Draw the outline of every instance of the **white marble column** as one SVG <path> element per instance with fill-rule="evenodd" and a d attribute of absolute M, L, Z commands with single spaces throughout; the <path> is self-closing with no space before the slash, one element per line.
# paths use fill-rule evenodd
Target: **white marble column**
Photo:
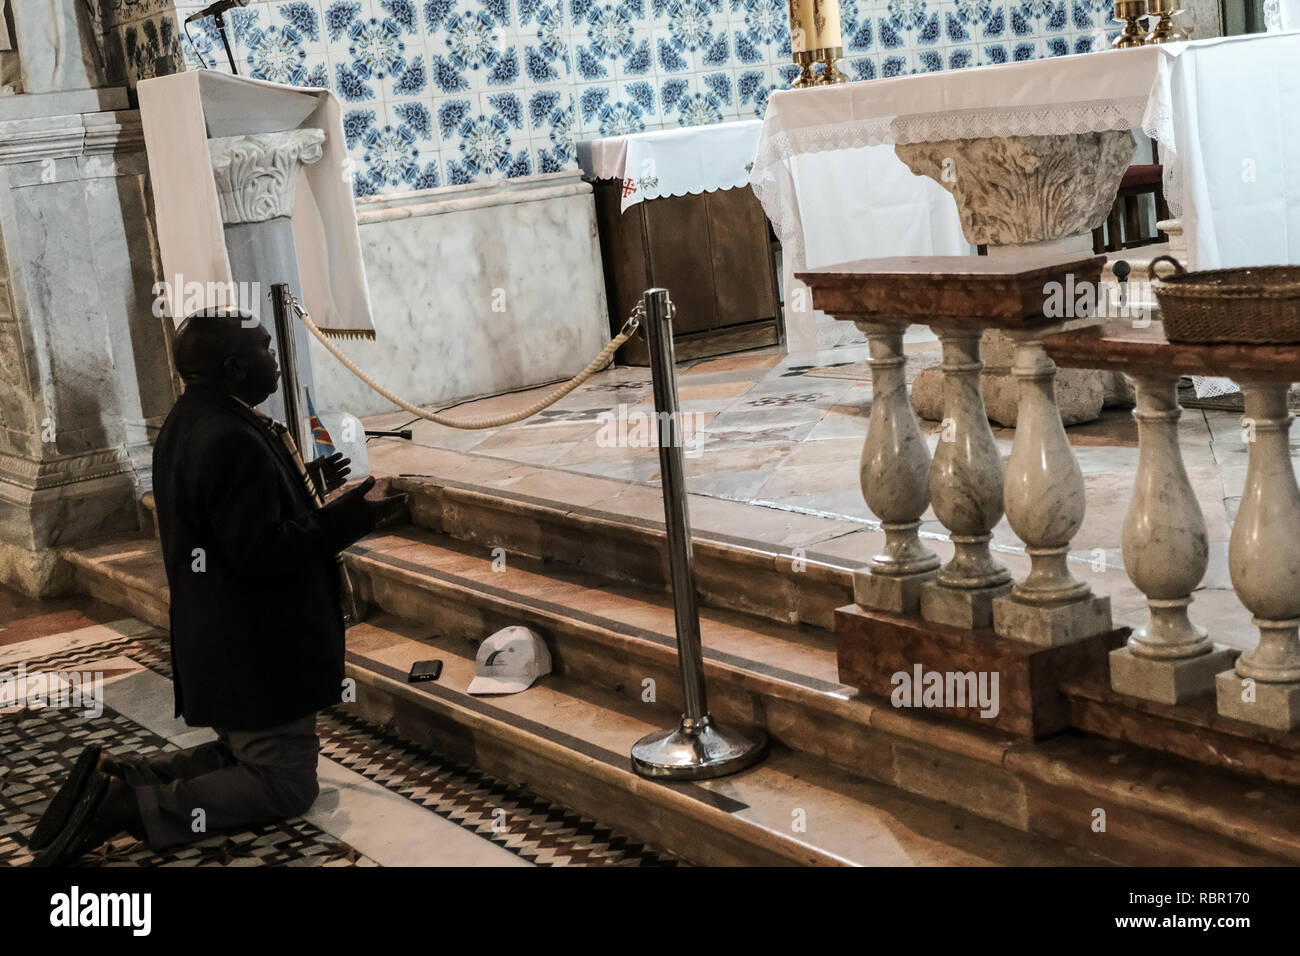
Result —
<path fill-rule="evenodd" d="M 1134 413 L 1139 433 L 1139 457 L 1133 494 L 1123 527 L 1123 558 L 1130 579 L 1147 598 L 1150 621 L 1131 635 L 1126 646 L 1110 652 L 1111 687 L 1118 692 L 1166 704 L 1177 704 L 1213 688 L 1215 675 L 1232 665 L 1235 652 L 1212 644 L 1204 629 L 1192 623 L 1188 615 L 1192 592 L 1200 582 L 1208 565 L 1208 541 L 1204 518 L 1186 471 L 1178 438 L 1178 422 L 1182 412 L 1176 397 L 1178 375 L 1151 373 L 1131 375 L 1138 403 Z"/>
<path fill-rule="evenodd" d="M 981 390 L 980 330 L 935 328 L 943 349 L 943 419 L 928 484 L 935 515 L 950 532 L 955 554 L 939 571 L 936 580 L 923 586 L 920 611 L 927 620 L 967 629 L 992 626 L 992 600 L 1010 591 L 1010 572 L 990 554 L 991 531 L 1003 514 L 1003 468 L 997 444 L 989 426 Z"/>
<path fill-rule="evenodd" d="M 272 285 L 285 282 L 300 299 L 302 295 L 291 219 L 299 173 L 303 166 L 317 163 L 323 155 L 324 130 L 312 128 L 274 133 L 209 139 L 209 149 L 238 302 L 250 306 L 274 340 L 275 326 L 269 295 Z M 311 390 L 313 399 L 319 407 L 309 356 L 309 332 L 296 320 L 292 323 L 297 347 L 299 387 Z M 276 392 L 260 407 L 265 413 L 282 421 L 286 417 L 283 392 Z M 298 404 L 306 415 L 307 404 L 302 395 Z M 310 448 L 305 448 L 303 457 L 311 459 Z"/>
<path fill-rule="evenodd" d="M 1025 579 L 1014 586 L 1011 594 L 994 600 L 994 628 L 1000 636 L 1050 647 L 1082 639 L 1111 630 L 1110 598 L 1093 596 L 1088 584 L 1075 578 L 1068 568 L 1069 543 L 1081 526 L 1085 508 L 1085 491 L 1082 474 L 1066 436 L 1055 397 L 1056 366 L 1042 346 L 1042 339 L 1056 329 L 1010 332 L 1017 348 L 1013 372 L 1019 383 L 1018 423 L 1007 470 L 1004 501 L 1008 522 L 1025 544 L 1032 568 Z"/>
<path fill-rule="evenodd" d="M 928 507 L 930 456 L 908 397 L 902 340 L 906 325 L 857 322 L 858 328 L 867 336 L 872 374 L 872 407 L 859 472 L 864 498 L 872 513 L 880 519 L 886 539 L 883 550 L 855 575 L 855 599 L 861 606 L 898 613 L 911 613 L 919 609 L 921 585 L 934 578 L 940 559 L 921 544 L 918 534 L 920 519 Z"/>
<path fill-rule="evenodd" d="M 1218 710 L 1222 715 L 1280 730 L 1290 730 L 1300 724 L 1300 494 L 1290 456 L 1289 435 L 1293 417 L 1287 411 L 1288 383 L 1239 381 L 1246 399 L 1243 429 L 1249 445 L 1246 483 L 1230 540 L 1229 566 L 1232 583 L 1243 605 L 1251 612 L 1260 636 L 1258 644 L 1238 658 L 1235 668 L 1216 677 Z"/>

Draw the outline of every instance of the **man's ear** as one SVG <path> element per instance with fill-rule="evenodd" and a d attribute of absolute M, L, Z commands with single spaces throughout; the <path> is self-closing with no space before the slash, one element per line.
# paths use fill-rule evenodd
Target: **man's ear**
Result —
<path fill-rule="evenodd" d="M 230 381 L 241 382 L 247 377 L 247 372 L 244 368 L 238 356 L 231 355 L 225 358 L 221 365 L 222 374 Z"/>

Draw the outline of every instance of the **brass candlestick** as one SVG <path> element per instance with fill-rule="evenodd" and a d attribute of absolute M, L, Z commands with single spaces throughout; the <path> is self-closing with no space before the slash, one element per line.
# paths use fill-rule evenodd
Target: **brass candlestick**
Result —
<path fill-rule="evenodd" d="M 1149 0 L 1149 12 L 1153 15 L 1159 15 L 1159 21 L 1146 38 L 1147 44 L 1154 44 L 1188 41 L 1191 37 L 1174 23 L 1173 17 L 1182 13 L 1182 9 L 1177 9 L 1175 0 Z"/>
<path fill-rule="evenodd" d="M 790 24 L 792 58 L 802 71 L 791 87 L 802 88 L 846 82 L 847 78 L 839 70 L 835 62 L 843 53 L 839 0 L 787 0 Z M 824 67 L 820 75 L 815 75 L 812 68 L 814 63 L 823 63 Z"/>
<path fill-rule="evenodd" d="M 1146 33 L 1137 21 L 1147 15 L 1146 0 L 1114 0 L 1115 21 L 1125 20 L 1126 24 L 1125 30 L 1113 42 L 1112 46 L 1117 49 L 1143 46 L 1146 42 Z"/>
<path fill-rule="evenodd" d="M 812 55 L 815 61 L 823 63 L 824 67 L 822 72 L 814 81 L 816 85 L 830 85 L 848 82 L 848 78 L 838 69 L 836 62 L 843 55 L 842 47 L 832 47 L 814 51 Z"/>
<path fill-rule="evenodd" d="M 815 51 L 795 50 L 792 55 L 795 63 L 799 66 L 801 71 L 799 77 L 790 85 L 794 89 L 806 88 L 817 84 L 818 80 L 813 71 L 813 65 L 817 60 Z"/>

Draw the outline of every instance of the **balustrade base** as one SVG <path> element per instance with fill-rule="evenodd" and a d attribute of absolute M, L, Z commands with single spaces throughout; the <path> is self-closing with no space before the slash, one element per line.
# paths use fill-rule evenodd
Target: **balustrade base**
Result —
<path fill-rule="evenodd" d="M 922 587 L 936 579 L 937 570 L 908 575 L 886 575 L 872 572 L 869 568 L 862 568 L 854 573 L 854 600 L 863 607 L 899 614 L 914 614 L 920 611 Z"/>
<path fill-rule="evenodd" d="M 1043 647 L 1056 647 L 1085 640 L 1112 631 L 1110 597 L 1090 595 L 1082 599 L 1051 605 L 1036 605 L 1025 603 L 1011 596 L 996 598 L 993 603 L 994 629 L 999 637 L 1022 641 Z"/>
<path fill-rule="evenodd" d="M 964 589 L 949 587 L 935 581 L 922 586 L 920 613 L 924 619 L 931 622 L 964 629 L 991 628 L 993 623 L 993 603 L 995 599 L 1010 594 L 1013 586 L 1010 582 L 1003 585 L 984 588 Z"/>
<path fill-rule="evenodd" d="M 1277 730 L 1289 731 L 1300 725 L 1300 683 L 1266 683 L 1253 680 L 1253 687 L 1232 668 L 1216 675 L 1217 705 L 1218 713 L 1226 717 Z"/>
<path fill-rule="evenodd" d="M 839 681 L 890 702 L 897 709 L 921 709 L 1036 740 L 1070 726 L 1070 704 L 1060 689 L 1064 683 L 1081 680 L 1104 681 L 1107 652 L 1125 640 L 1127 628 L 1063 646 L 1047 648 L 999 639 L 991 629 L 962 629 L 851 605 L 836 610 L 835 625 Z"/>
<path fill-rule="evenodd" d="M 1233 666 L 1240 651 L 1220 645 L 1214 645 L 1211 651 L 1190 658 L 1176 659 L 1153 659 L 1136 656 L 1129 647 L 1118 648 L 1110 653 L 1110 686 L 1116 692 L 1154 702 L 1168 704 L 1180 704 L 1191 698 L 1208 692 L 1214 688 L 1216 675 Z"/>

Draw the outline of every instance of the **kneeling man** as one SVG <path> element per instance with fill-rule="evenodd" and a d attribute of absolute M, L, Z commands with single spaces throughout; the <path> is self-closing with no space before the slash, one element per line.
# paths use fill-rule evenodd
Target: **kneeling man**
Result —
<path fill-rule="evenodd" d="M 345 483 L 348 462 L 338 455 L 304 466 L 284 427 L 253 408 L 276 390 L 279 373 L 269 334 L 244 312 L 225 310 L 190 315 L 177 331 L 174 361 L 187 387 L 162 426 L 155 446 L 153 471 L 158 522 L 171 598 L 171 644 L 176 711 L 190 726 L 214 728 L 218 739 L 187 750 L 140 757 L 101 755 L 97 746 L 86 749 L 28 841 L 38 853 L 34 866 L 65 865 L 126 829 L 160 850 L 202 838 L 206 831 L 241 827 L 302 814 L 318 796 L 316 712 L 341 701 L 344 676 L 344 625 L 341 612 L 339 552 L 401 510 L 404 496 L 367 499 L 373 478 L 318 507 L 312 486 L 330 491 Z"/>

